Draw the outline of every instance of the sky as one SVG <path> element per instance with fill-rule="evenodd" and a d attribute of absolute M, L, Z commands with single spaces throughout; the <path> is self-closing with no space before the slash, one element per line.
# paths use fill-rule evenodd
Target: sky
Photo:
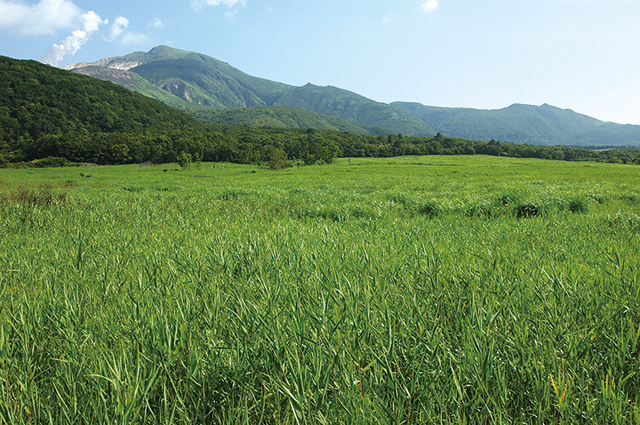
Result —
<path fill-rule="evenodd" d="M 406 101 L 435 106 L 499 109 L 517 103 L 540 105 L 545 103 L 585 114 L 604 121 L 640 125 L 640 1 L 636 0 L 156 0 L 0 0 L 0 55 L 21 59 L 32 59 L 58 66 L 145 51 L 160 45 L 201 53 L 223 61 L 251 75 L 297 86 L 308 83 L 340 87 L 380 102 Z"/>

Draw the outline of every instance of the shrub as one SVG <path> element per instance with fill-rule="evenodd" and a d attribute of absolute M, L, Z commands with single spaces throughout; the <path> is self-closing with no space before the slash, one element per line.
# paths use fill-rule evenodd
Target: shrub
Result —
<path fill-rule="evenodd" d="M 280 148 L 271 147 L 267 154 L 267 161 L 269 169 L 274 170 L 279 170 L 291 167 L 293 166 L 291 161 L 288 160 L 286 152 Z"/>
<path fill-rule="evenodd" d="M 412 207 L 413 210 L 416 214 L 430 218 L 434 218 L 439 216 L 443 213 L 442 208 L 434 199 L 430 201 L 414 201 Z"/>
<path fill-rule="evenodd" d="M 498 197 L 498 202 L 504 206 L 512 205 L 518 203 L 519 199 L 518 195 L 511 193 L 507 193 L 503 194 Z"/>
<path fill-rule="evenodd" d="M 395 203 L 405 205 L 409 202 L 409 199 L 407 195 L 403 193 L 396 193 L 389 196 L 389 200 Z"/>
<path fill-rule="evenodd" d="M 183 151 L 177 156 L 176 160 L 177 162 L 183 170 L 189 170 L 191 166 L 192 162 L 192 155 Z"/>
<path fill-rule="evenodd" d="M 518 205 L 515 209 L 515 213 L 516 217 L 521 218 L 528 218 L 540 216 L 542 212 L 542 210 L 540 206 L 534 203 L 529 202 L 525 202 Z"/>
<path fill-rule="evenodd" d="M 568 200 L 567 206 L 569 211 L 573 213 L 586 213 L 588 210 L 588 205 L 585 199 L 580 197 L 575 197 L 577 198 L 572 198 Z"/>

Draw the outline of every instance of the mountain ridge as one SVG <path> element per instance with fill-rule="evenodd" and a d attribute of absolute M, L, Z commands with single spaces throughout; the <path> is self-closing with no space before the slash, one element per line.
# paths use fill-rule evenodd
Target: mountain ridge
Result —
<path fill-rule="evenodd" d="M 429 125 L 407 112 L 384 103 L 374 101 L 352 92 L 334 87 L 308 85 L 299 87 L 251 76 L 225 62 L 202 54 L 175 49 L 165 46 L 159 46 L 146 53 L 136 52 L 120 57 L 105 58 L 93 63 L 72 64 L 64 67 L 68 70 L 121 84 L 126 75 L 128 88 L 185 110 L 204 107 L 233 108 L 261 106 L 294 107 L 343 119 L 363 128 L 376 128 L 373 133 L 399 133 L 418 136 L 432 136 L 436 133 Z M 125 73 L 133 73 L 147 81 L 148 85 Z M 114 69 L 118 69 L 120 73 L 116 74 Z M 105 73 L 104 69 L 112 70 Z"/>
<path fill-rule="evenodd" d="M 501 109 L 451 108 L 428 106 L 415 102 L 393 102 L 389 104 L 374 101 L 356 93 L 333 86 L 317 86 L 310 83 L 303 86 L 295 86 L 251 76 L 227 63 L 203 54 L 176 49 L 166 46 L 158 46 L 147 52 L 134 52 L 124 56 L 105 58 L 95 62 L 69 65 L 63 68 L 79 73 L 110 81 L 179 109 L 198 115 L 210 123 L 234 122 L 247 125 L 259 122 L 265 125 L 299 125 L 303 122 L 321 122 L 334 128 L 325 118 L 319 116 L 311 119 L 306 115 L 293 118 L 295 110 L 288 110 L 286 119 L 277 118 L 283 111 L 269 113 L 272 117 L 265 120 L 265 109 L 250 110 L 259 115 L 252 117 L 240 108 L 263 107 L 295 108 L 338 118 L 349 122 L 371 134 L 378 135 L 396 133 L 411 136 L 432 136 L 439 132 L 448 136 L 487 141 L 497 140 L 520 144 L 586 146 L 617 146 L 640 145 L 640 126 L 604 122 L 568 109 L 561 109 L 546 103 L 539 106 L 516 103 Z M 201 113 L 209 108 L 227 109 L 225 113 Z M 349 125 L 340 124 L 341 129 Z"/>

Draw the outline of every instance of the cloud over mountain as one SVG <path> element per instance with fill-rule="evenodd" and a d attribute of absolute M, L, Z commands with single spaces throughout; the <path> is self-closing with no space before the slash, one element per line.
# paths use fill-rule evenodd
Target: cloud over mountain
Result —
<path fill-rule="evenodd" d="M 71 0 L 40 0 L 32 5 L 23 0 L 0 0 L 0 29 L 5 28 L 25 36 L 38 36 L 53 35 L 62 31 L 72 31 L 69 35 L 58 43 L 54 43 L 51 49 L 40 59 L 45 63 L 56 66 L 65 56 L 74 54 L 81 49 L 102 26 L 109 24 L 109 20 L 101 18 L 99 14 L 93 10 L 85 11 Z M 148 41 L 149 35 L 127 31 L 130 22 L 127 18 L 119 15 L 108 28 L 108 35 L 102 37 L 106 42 L 113 42 L 118 38 L 123 45 L 130 45 Z M 154 23 L 155 28 L 162 27 L 162 22 L 158 18 Z M 226 3 L 237 3 L 239 0 L 222 0 Z"/>
<path fill-rule="evenodd" d="M 51 50 L 42 58 L 43 62 L 56 66 L 67 54 L 74 54 L 90 39 L 91 35 L 97 31 L 102 24 L 107 24 L 108 20 L 103 20 L 98 14 L 93 11 L 89 11 L 80 15 L 79 20 L 83 28 L 71 32 L 73 33 L 58 44 L 54 44 Z"/>
<path fill-rule="evenodd" d="M 108 41 L 112 42 L 120 35 L 121 35 L 125 28 L 129 27 L 129 21 L 126 17 L 118 16 L 111 26 L 109 30 L 109 36 Z"/>

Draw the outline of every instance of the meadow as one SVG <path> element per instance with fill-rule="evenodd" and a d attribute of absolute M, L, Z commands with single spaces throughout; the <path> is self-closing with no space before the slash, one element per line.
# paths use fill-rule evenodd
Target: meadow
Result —
<path fill-rule="evenodd" d="M 334 164 L 273 171 L 258 166 L 205 163 L 186 172 L 173 165 L 0 170 L 0 423 L 116 423 L 381 424 L 468 423 L 473 424 L 640 423 L 640 170 L 638 166 L 477 156 L 431 156 L 372 159 L 340 159 Z"/>

